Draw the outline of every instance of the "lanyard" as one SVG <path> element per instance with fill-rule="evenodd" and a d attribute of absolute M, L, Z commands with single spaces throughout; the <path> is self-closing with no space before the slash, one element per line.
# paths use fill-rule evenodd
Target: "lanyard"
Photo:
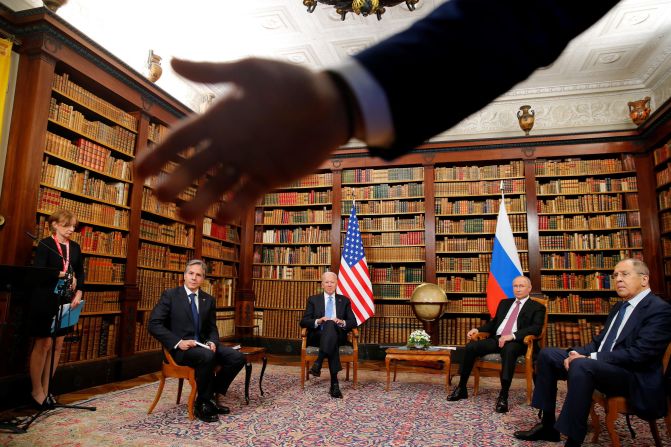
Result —
<path fill-rule="evenodd" d="M 69 264 L 69 241 L 66 241 L 65 245 L 66 247 L 66 255 L 64 258 L 61 246 L 61 245 L 55 236 L 52 236 L 54 240 L 59 253 L 61 255 L 63 263 L 63 272 L 67 272 Z"/>

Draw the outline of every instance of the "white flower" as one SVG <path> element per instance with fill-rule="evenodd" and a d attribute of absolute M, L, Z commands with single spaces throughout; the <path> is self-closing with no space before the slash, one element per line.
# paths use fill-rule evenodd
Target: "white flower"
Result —
<path fill-rule="evenodd" d="M 413 345 L 430 346 L 430 336 L 423 330 L 415 330 L 409 336 L 407 344 L 409 345 Z"/>

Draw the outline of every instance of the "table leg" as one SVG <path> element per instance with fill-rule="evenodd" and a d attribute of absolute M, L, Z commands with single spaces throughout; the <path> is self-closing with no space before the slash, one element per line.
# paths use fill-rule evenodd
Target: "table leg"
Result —
<path fill-rule="evenodd" d="M 390 383 L 390 363 L 391 359 L 388 357 L 385 358 L 385 363 L 387 376 L 386 387 L 386 391 L 389 391 Z"/>
<path fill-rule="evenodd" d="M 446 383 L 445 388 L 446 386 L 446 391 L 449 396 L 449 387 L 451 384 L 451 360 L 449 359 L 443 363 L 446 370 Z"/>
<path fill-rule="evenodd" d="M 260 392 L 261 396 L 264 396 L 264 392 L 262 388 L 262 382 L 267 363 L 267 358 L 264 354 L 264 356 L 262 359 L 262 367 L 259 380 L 259 384 Z"/>
<path fill-rule="evenodd" d="M 245 366 L 245 397 L 246 403 L 248 406 L 249 402 L 249 386 L 252 370 L 252 363 L 246 363 Z"/>

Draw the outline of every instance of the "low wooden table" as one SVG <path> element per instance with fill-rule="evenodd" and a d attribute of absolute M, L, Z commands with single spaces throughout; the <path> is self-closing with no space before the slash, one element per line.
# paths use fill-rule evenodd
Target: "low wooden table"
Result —
<path fill-rule="evenodd" d="M 385 363 L 387 376 L 386 391 L 389 391 L 390 383 L 390 366 L 392 361 L 401 361 L 436 362 L 440 361 L 444 362 L 444 366 L 446 371 L 446 392 L 449 393 L 449 384 L 451 379 L 450 375 L 451 365 L 451 349 L 446 349 L 432 348 L 425 350 L 412 349 L 405 347 L 399 347 L 395 348 L 389 348 L 386 350 Z"/>
<path fill-rule="evenodd" d="M 259 379 L 259 387 L 261 396 L 263 396 L 264 392 L 262 388 L 262 382 L 267 363 L 266 348 L 260 347 L 242 347 L 238 350 L 245 356 L 245 396 L 246 404 L 249 404 L 249 387 L 252 370 L 252 361 L 262 360 L 262 366 Z"/>

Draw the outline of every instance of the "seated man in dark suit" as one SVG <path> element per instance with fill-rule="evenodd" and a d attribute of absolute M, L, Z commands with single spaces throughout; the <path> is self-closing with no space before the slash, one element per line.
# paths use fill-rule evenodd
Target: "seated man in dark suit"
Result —
<path fill-rule="evenodd" d="M 322 360 L 328 359 L 331 384 L 329 394 L 334 398 L 343 398 L 342 394 L 339 388 L 337 373 L 342 369 L 339 354 L 339 346 L 347 343 L 347 332 L 356 327 L 357 323 L 348 297 L 336 293 L 337 283 L 337 275 L 332 272 L 327 272 L 322 275 L 323 293 L 309 297 L 306 310 L 300 322 L 301 327 L 308 328 L 307 346 L 319 346 L 318 357 L 310 369 L 310 373 L 317 377 L 321 375 Z"/>
<path fill-rule="evenodd" d="M 467 398 L 467 383 L 474 364 L 478 357 L 491 353 L 500 353 L 502 360 L 500 381 L 501 389 L 494 410 L 499 413 L 504 413 L 508 411 L 508 395 L 514 374 L 516 361 L 519 356 L 525 354 L 527 348 L 523 341 L 526 335 L 537 335 L 541 333 L 545 317 L 545 306 L 530 299 L 529 294 L 533 288 L 528 277 L 518 276 L 512 282 L 515 299 L 505 299 L 500 301 L 494 318 L 479 328 L 473 328 L 466 334 L 469 340 L 480 331 L 490 333 L 488 338 L 469 343 L 465 347 L 463 359 L 460 370 L 460 380 L 458 386 L 454 388 L 447 400 L 454 401 Z"/>
<path fill-rule="evenodd" d="M 222 346 L 219 342 L 219 335 L 216 325 L 216 309 L 214 297 L 199 289 L 206 275 L 206 264 L 199 260 L 192 260 L 187 263 L 184 275 L 184 286 L 168 289 L 164 292 L 151 314 L 148 327 L 150 333 L 161 342 L 164 347 L 170 351 L 177 364 L 194 367 L 198 391 L 194 411 L 196 417 L 205 422 L 214 422 L 218 420 L 218 414 L 226 414 L 230 412 L 229 407 L 219 406 L 213 399 L 215 392 L 225 395 L 230 384 L 244 365 L 244 355 L 231 348 Z M 214 371 L 216 366 L 221 366 L 220 371 L 215 376 Z"/>
<path fill-rule="evenodd" d="M 542 421 L 531 429 L 514 433 L 516 438 L 531 441 L 540 440 L 556 442 L 560 440 L 560 432 L 568 436 L 565 446 L 580 446 L 587 432 L 587 421 L 594 389 L 609 395 L 626 397 L 635 414 L 644 419 L 659 418 L 666 414 L 666 394 L 663 383 L 662 357 L 671 338 L 671 306 L 651 292 L 649 285 L 649 270 L 644 262 L 636 259 L 625 259 L 615 266 L 611 284 L 623 300 L 615 305 L 609 314 L 602 332 L 593 338 L 592 342 L 582 347 L 567 349 L 545 348 L 539 353 L 532 406 L 543 411 Z M 567 379 L 567 394 L 558 419 L 555 423 L 557 381 Z"/>

